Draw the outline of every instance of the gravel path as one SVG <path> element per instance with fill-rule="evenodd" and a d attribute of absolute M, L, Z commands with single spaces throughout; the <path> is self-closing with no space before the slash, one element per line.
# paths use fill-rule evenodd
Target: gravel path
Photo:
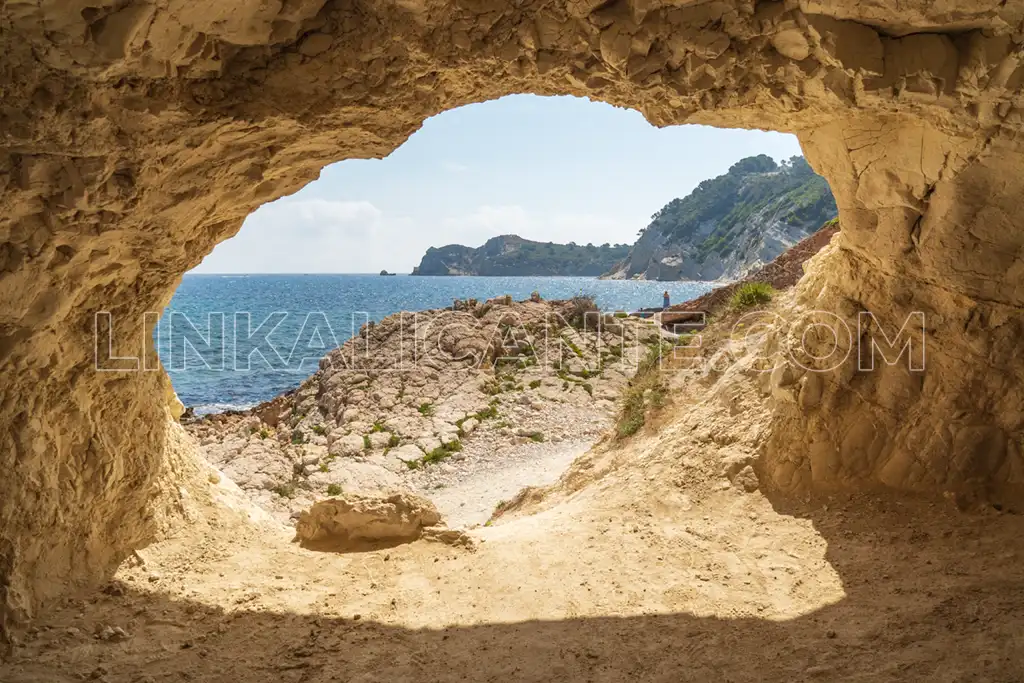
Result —
<path fill-rule="evenodd" d="M 487 453 L 446 462 L 417 474 L 412 484 L 422 493 L 433 501 L 451 527 L 467 527 L 486 523 L 499 502 L 510 499 L 525 487 L 547 485 L 557 480 L 573 461 L 593 446 L 594 440 L 522 444 L 493 450 Z"/>

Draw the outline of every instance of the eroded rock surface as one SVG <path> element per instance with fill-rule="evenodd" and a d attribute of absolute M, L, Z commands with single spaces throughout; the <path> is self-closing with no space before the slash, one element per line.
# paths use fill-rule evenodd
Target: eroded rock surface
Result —
<path fill-rule="evenodd" d="M 917 309 L 926 313 L 929 366 L 923 373 L 833 371 L 796 403 L 779 403 L 777 429 L 768 455 L 780 487 L 876 485 L 923 490 L 953 489 L 1020 497 L 1021 383 L 1018 356 L 1022 279 L 1019 207 L 1022 1 L 864 3 L 859 0 L 664 2 L 493 2 L 277 1 L 62 3 L 9 0 L 0 7 L 3 105 L 0 109 L 0 347 L 3 351 L 3 409 L 0 413 L 0 529 L 0 601 L 4 619 L 27 616 L 43 600 L 106 576 L 130 550 L 153 539 L 158 529 L 152 507 L 165 456 L 171 387 L 146 347 L 153 323 L 180 278 L 260 204 L 299 189 L 331 161 L 389 154 L 429 116 L 449 108 L 517 92 L 582 95 L 641 110 L 657 126 L 693 122 L 796 132 L 813 167 L 830 181 L 845 228 L 828 266 L 804 290 L 807 305 L 841 305 L 844 321 L 865 308 L 896 325 Z"/>
<path fill-rule="evenodd" d="M 429 500 L 406 492 L 395 492 L 374 495 L 352 493 L 318 502 L 300 515 L 296 528 L 296 540 L 306 546 L 314 549 L 343 551 L 377 543 L 397 544 L 419 539 L 425 527 L 434 527 L 442 523 L 441 515 Z"/>
<path fill-rule="evenodd" d="M 574 449 L 576 444 L 593 442 L 612 423 L 619 394 L 650 347 L 661 344 L 665 335 L 655 322 L 600 314 L 589 300 L 513 302 L 500 297 L 487 302 L 461 302 L 452 309 L 396 314 L 361 329 L 360 334 L 323 358 L 319 370 L 295 390 L 243 413 L 215 414 L 185 424 L 208 458 L 264 508 L 278 513 L 283 522 L 330 492 L 410 486 L 425 493 L 442 486 L 456 466 L 528 455 L 528 446 L 552 442 Z"/>

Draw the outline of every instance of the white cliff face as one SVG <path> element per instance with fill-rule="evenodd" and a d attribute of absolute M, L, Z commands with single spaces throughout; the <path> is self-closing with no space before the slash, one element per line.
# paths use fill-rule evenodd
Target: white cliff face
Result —
<path fill-rule="evenodd" d="M 657 214 L 634 246 L 626 260 L 619 264 L 610 276 L 617 279 L 677 280 L 735 279 L 769 262 L 836 215 L 836 206 L 825 181 L 814 174 L 800 157 L 780 167 L 764 155 L 744 160 L 733 166 L 727 174 L 705 182 L 686 198 L 673 200 Z"/>

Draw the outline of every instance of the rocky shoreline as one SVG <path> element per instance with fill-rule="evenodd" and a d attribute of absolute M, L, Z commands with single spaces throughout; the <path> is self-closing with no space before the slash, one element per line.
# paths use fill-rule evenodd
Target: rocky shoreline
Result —
<path fill-rule="evenodd" d="M 207 459 L 243 489 L 253 501 L 285 522 L 318 500 L 345 492 L 379 489 L 408 489 L 444 500 L 441 511 L 458 522 L 478 523 L 485 519 L 481 505 L 489 508 L 524 485 L 547 482 L 480 478 L 480 473 L 518 467 L 543 471 L 548 460 L 560 462 L 586 450 L 613 422 L 618 398 L 650 344 L 660 344 L 665 333 L 654 322 L 599 313 L 587 296 L 565 301 L 543 301 L 538 296 L 520 303 L 503 296 L 486 302 L 456 301 L 452 308 L 392 315 L 377 324 L 366 324 L 358 335 L 322 358 L 319 370 L 294 390 L 246 411 L 215 414 L 185 421 L 185 428 L 198 440 Z M 451 485 L 470 480 L 474 482 L 469 501 L 443 494 Z"/>

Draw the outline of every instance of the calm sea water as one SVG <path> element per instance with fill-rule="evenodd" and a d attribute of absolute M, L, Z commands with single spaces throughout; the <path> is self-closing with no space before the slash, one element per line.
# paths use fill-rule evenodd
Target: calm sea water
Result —
<path fill-rule="evenodd" d="M 483 299 L 508 294 L 521 301 L 537 290 L 546 299 L 565 299 L 582 292 L 595 296 L 599 307 L 606 311 L 661 306 L 662 292 L 667 288 L 674 303 L 697 297 L 713 285 L 691 282 L 614 281 L 580 277 L 430 277 L 359 275 L 186 275 L 160 322 L 157 343 L 160 356 L 183 403 L 200 413 L 251 406 L 294 387 L 316 370 L 318 359 L 354 335 L 367 320 L 377 321 L 399 311 L 415 311 L 450 306 L 454 298 Z"/>

